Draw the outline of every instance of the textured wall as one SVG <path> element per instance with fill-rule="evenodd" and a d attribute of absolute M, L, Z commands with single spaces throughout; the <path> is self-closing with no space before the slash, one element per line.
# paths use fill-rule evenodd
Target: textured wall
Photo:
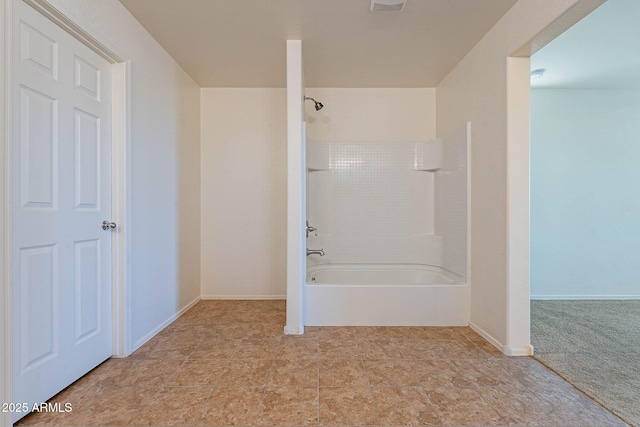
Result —
<path fill-rule="evenodd" d="M 286 89 L 252 89 L 206 88 L 201 91 L 202 142 L 201 173 L 202 207 L 202 283 L 201 290 L 203 298 L 257 298 L 282 297 L 286 296 L 287 223 L 287 150 Z"/>
<path fill-rule="evenodd" d="M 499 347 L 509 346 L 508 333 L 511 320 L 507 314 L 508 308 L 507 263 L 507 97 L 507 57 L 533 38 L 579 0 L 520 0 L 506 14 L 437 86 L 437 135 L 446 135 L 467 121 L 471 121 L 471 202 L 470 206 L 471 228 L 471 269 L 470 273 L 472 290 L 471 309 L 471 322 Z M 520 294 L 517 303 L 524 308 L 528 307 L 528 292 Z"/>
<path fill-rule="evenodd" d="M 374 88 L 307 88 L 305 92 L 307 96 L 313 97 L 324 104 L 324 108 L 316 112 L 311 101 L 305 101 L 307 130 L 308 137 L 316 140 L 327 141 L 354 141 L 371 142 L 427 140 L 436 137 L 435 96 L 435 89 L 427 88 L 406 88 L 402 89 Z"/>
<path fill-rule="evenodd" d="M 637 184 L 640 180 L 640 92 L 619 90 L 532 90 L 531 102 L 531 298 L 638 298 L 640 294 L 638 283 L 640 276 L 640 226 L 637 220 L 640 216 L 640 198 L 637 191 Z"/>

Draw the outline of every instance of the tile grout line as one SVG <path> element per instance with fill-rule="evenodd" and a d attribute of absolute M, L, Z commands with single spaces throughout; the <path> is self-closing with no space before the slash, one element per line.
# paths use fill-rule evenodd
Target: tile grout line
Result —
<path fill-rule="evenodd" d="M 196 425 L 196 422 L 204 410 L 206 403 L 211 397 L 213 393 L 216 388 L 216 386 L 220 381 L 237 350 L 239 348 L 239 344 L 238 344 L 228 359 L 222 372 L 213 385 L 206 399 L 204 399 L 201 405 L 199 410 L 194 416 L 192 425 Z M 210 336 L 202 340 L 201 345 L 206 339 L 210 338 Z M 220 324 L 216 322 L 212 325 Z M 225 310 L 225 314 L 227 313 Z M 196 349 L 197 351 L 197 346 Z"/>
<path fill-rule="evenodd" d="M 256 415 L 255 421 L 253 425 L 256 426 L 258 425 L 258 421 L 262 410 L 262 408 L 266 394 L 267 388 L 270 383 L 273 374 L 273 370 L 275 363 L 277 355 L 272 359 L 268 377 L 266 380 L 265 384 L 263 384 L 263 391 L 262 396 L 259 403 L 258 408 Z"/>
<path fill-rule="evenodd" d="M 317 420 L 316 425 L 319 426 L 321 425 L 320 418 L 320 365 L 322 358 L 321 360 L 320 353 L 320 344 L 319 335 L 318 337 L 318 357 L 316 365 L 317 369 L 317 375 L 316 379 L 317 383 Z"/>
<path fill-rule="evenodd" d="M 418 386 L 420 387 L 425 394 L 426 397 L 429 403 L 438 417 L 438 421 L 444 426 L 445 424 L 443 420 L 443 417 L 436 405 L 434 404 L 429 395 L 429 394 L 423 385 Z"/>
<path fill-rule="evenodd" d="M 376 414 L 378 421 L 378 425 L 382 425 L 380 411 L 379 411 L 376 399 L 371 384 L 366 368 L 364 361 L 365 360 L 361 360 L 361 364 L 364 371 L 368 386 L 368 389 L 373 402 L 376 413 Z"/>
<path fill-rule="evenodd" d="M 504 422 L 505 421 L 502 416 L 500 412 L 496 409 L 486 400 L 482 394 L 474 388 L 473 390 L 487 406 L 493 410 L 500 420 L 500 421 Z M 480 388 L 482 387 L 478 387 L 476 388 Z"/>
<path fill-rule="evenodd" d="M 258 410 L 256 413 L 256 417 L 253 425 L 256 426 L 258 425 L 258 421 L 260 417 L 260 412 L 262 412 L 262 406 L 264 402 L 264 399 L 267 394 L 267 388 L 271 382 L 271 379 L 273 375 L 273 370 L 279 353 L 276 351 L 271 360 L 271 366 L 269 369 L 269 374 L 266 379 L 265 383 L 262 386 L 262 396 L 260 399 L 260 403 L 258 403 Z M 277 340 L 279 344 L 282 344 L 282 337 L 278 336 Z M 249 333 L 249 329 L 247 329 L 247 335 Z M 240 346 L 238 344 L 238 349 Z"/>
<path fill-rule="evenodd" d="M 192 420 L 191 425 L 197 425 L 196 423 L 198 419 L 204 410 L 204 408 L 207 402 L 211 397 L 215 389 L 215 385 L 214 387 L 211 387 L 211 388 L 208 395 L 207 396 L 203 401 L 200 406 L 199 410 L 195 411 L 195 414 L 193 418 L 192 416 Z"/>
<path fill-rule="evenodd" d="M 424 387 L 422 383 L 415 373 L 415 371 L 411 370 L 413 376 L 419 389 L 423 391 L 428 403 L 430 404 L 440 423 L 444 426 L 443 418 L 442 415 L 436 406 L 432 401 L 427 391 Z M 414 363 L 420 360 L 428 360 L 426 359 L 407 359 L 402 350 L 402 347 L 398 346 L 401 353 L 403 357 L 403 359 L 409 366 L 411 369 L 411 363 L 414 362 Z"/>

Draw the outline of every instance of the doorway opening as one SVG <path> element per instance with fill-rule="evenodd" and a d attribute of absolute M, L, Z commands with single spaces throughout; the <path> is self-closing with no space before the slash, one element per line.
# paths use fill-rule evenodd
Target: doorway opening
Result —
<path fill-rule="evenodd" d="M 610 0 L 531 56 L 530 151 L 531 178 L 530 209 L 530 268 L 531 336 L 536 358 L 557 372 L 582 391 L 633 425 L 640 424 L 640 412 L 636 407 L 640 378 L 634 368 L 639 353 L 630 343 L 637 341 L 637 320 L 640 316 L 640 300 L 638 250 L 640 246 L 640 227 L 637 222 L 640 211 L 640 203 L 635 184 L 640 177 L 637 166 L 640 156 L 639 124 L 640 110 L 640 86 L 636 78 L 640 70 L 639 26 L 640 8 L 636 1 Z"/>

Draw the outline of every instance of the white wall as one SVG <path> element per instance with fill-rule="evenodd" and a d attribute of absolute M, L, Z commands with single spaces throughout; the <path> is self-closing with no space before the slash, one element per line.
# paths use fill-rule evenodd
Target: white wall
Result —
<path fill-rule="evenodd" d="M 199 156 L 199 88 L 193 81 L 117 0 L 52 0 L 51 3 L 109 48 L 130 62 L 131 68 L 129 169 L 130 173 L 130 224 L 120 224 L 127 229 L 130 235 L 129 261 L 130 265 L 129 302 L 130 306 L 128 324 L 130 346 L 134 349 L 143 343 L 176 315 L 185 305 L 199 298 L 198 240 L 199 228 L 197 217 L 200 202 L 197 187 L 198 163 L 192 161 Z M 178 261 L 190 260 L 178 268 Z"/>
<path fill-rule="evenodd" d="M 282 89 L 266 89 L 203 88 L 201 92 L 202 143 L 201 180 L 202 197 L 201 286 L 203 298 L 261 298 L 284 297 L 286 293 L 286 137 L 286 91 Z M 315 97 L 326 106 L 316 113 L 311 102 L 306 102 L 307 133 L 310 137 L 339 138 L 343 140 L 384 141 L 412 141 L 429 139 L 435 135 L 435 91 L 431 89 L 306 89 L 306 95 Z"/>
<path fill-rule="evenodd" d="M 177 212 L 178 216 L 177 227 L 178 237 L 177 282 L 181 290 L 179 294 L 179 307 L 183 307 L 200 297 L 200 266 L 201 258 L 200 254 L 201 236 L 200 218 L 201 212 L 201 199 L 200 182 L 201 178 L 200 161 L 201 154 L 200 149 L 200 89 L 194 86 L 190 78 L 185 74 L 179 74 L 179 81 L 181 86 L 187 85 L 189 90 L 180 91 L 178 95 L 177 104 L 181 107 L 176 109 L 177 116 L 176 135 L 179 141 L 177 153 Z"/>
<path fill-rule="evenodd" d="M 531 297 L 549 299 L 575 298 L 639 298 L 638 281 L 640 277 L 640 227 L 640 196 L 637 190 L 640 177 L 640 91 L 610 90 L 567 90 L 538 89 L 531 92 Z"/>
<path fill-rule="evenodd" d="M 508 12 L 440 83 L 437 88 L 437 135 L 446 135 L 466 121 L 471 121 L 471 202 L 470 206 L 471 224 L 471 286 L 472 290 L 471 311 L 471 325 L 504 350 L 512 349 L 510 324 L 513 320 L 508 317 L 507 254 L 507 92 L 507 57 L 526 43 L 553 22 L 579 0 L 520 0 Z M 519 304 L 528 308 L 528 294 L 524 293 Z"/>
<path fill-rule="evenodd" d="M 305 94 L 323 103 L 325 108 L 316 112 L 311 101 L 305 102 L 307 130 L 308 138 L 323 141 L 351 141 L 374 142 L 397 141 L 415 141 L 433 139 L 436 135 L 436 89 L 426 88 L 409 88 L 401 89 L 379 88 L 307 88 Z"/>
<path fill-rule="evenodd" d="M 257 298 L 284 297 L 286 293 L 286 231 L 287 211 L 286 200 L 287 148 L 286 89 L 251 89 L 205 88 L 201 90 L 202 141 L 201 146 L 202 235 L 201 290 L 202 298 Z"/>

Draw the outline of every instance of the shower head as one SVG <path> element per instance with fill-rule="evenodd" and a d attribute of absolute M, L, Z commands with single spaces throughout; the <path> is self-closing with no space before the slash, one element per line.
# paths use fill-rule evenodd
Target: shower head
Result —
<path fill-rule="evenodd" d="M 314 102 L 315 106 L 315 110 L 318 111 L 322 109 L 323 108 L 323 104 L 322 103 L 315 100 L 314 98 L 304 96 L 304 100 L 310 100 Z"/>

